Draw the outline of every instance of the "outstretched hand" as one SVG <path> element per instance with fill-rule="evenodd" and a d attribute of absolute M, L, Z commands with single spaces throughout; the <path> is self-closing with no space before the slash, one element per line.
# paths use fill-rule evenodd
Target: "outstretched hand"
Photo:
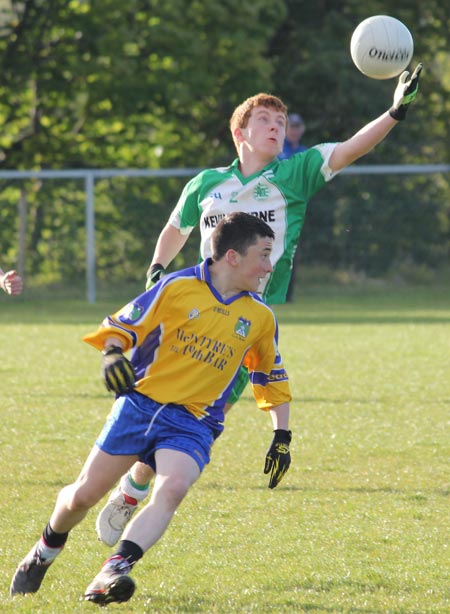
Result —
<path fill-rule="evenodd" d="M 410 80 L 408 80 L 409 72 L 405 71 L 401 74 L 394 94 L 393 104 L 389 111 L 390 116 L 398 121 L 404 120 L 410 104 L 416 97 L 419 87 L 419 79 L 423 64 L 419 62 L 413 73 Z"/>

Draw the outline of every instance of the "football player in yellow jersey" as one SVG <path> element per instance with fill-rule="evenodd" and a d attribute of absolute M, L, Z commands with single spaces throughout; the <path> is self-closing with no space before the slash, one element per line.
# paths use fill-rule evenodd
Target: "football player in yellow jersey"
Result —
<path fill-rule="evenodd" d="M 150 284 L 159 278 L 185 244 L 193 228 L 199 225 L 201 238 L 200 251 L 203 259 L 211 255 L 210 240 L 211 234 L 219 221 L 230 211 L 244 211 L 264 219 L 276 233 L 272 253 L 273 271 L 263 279 L 258 289 L 268 305 L 284 303 L 291 276 L 294 255 L 303 226 L 309 199 L 344 168 L 372 150 L 403 119 L 417 92 L 421 65 L 419 64 L 408 82 L 403 74 L 397 85 L 392 107 L 344 142 L 336 143 L 321 143 L 281 161 L 277 157 L 283 146 L 288 118 L 286 105 L 274 95 L 258 94 L 247 99 L 234 110 L 230 122 L 230 129 L 238 157 L 229 166 L 203 170 L 186 184 L 177 204 L 159 237 L 148 275 Z M 128 520 L 148 493 L 152 470 L 139 461 L 121 480 L 97 518 L 96 529 L 101 540 L 108 545 L 115 545 Z M 242 368 L 228 399 L 228 409 L 236 402 L 248 382 L 248 373 Z"/>
<path fill-rule="evenodd" d="M 117 395 L 113 408 L 77 480 L 60 491 L 52 515 L 39 540 L 19 565 L 12 580 L 10 591 L 12 595 L 37 592 L 48 569 L 63 548 L 70 532 L 138 459 L 148 464 L 155 474 L 151 500 L 128 525 L 116 551 L 104 564 L 85 592 L 85 599 L 101 605 L 129 600 L 136 586 L 129 574 L 134 565 L 163 534 L 177 508 L 210 459 L 210 447 L 223 430 L 224 406 L 242 364 L 247 368 L 258 408 L 271 414 L 274 432 L 265 459 L 264 473 L 269 474 L 269 488 L 276 487 L 290 466 L 289 408 L 291 397 L 287 375 L 277 348 L 278 328 L 274 314 L 256 293 L 260 283 L 272 270 L 271 257 L 274 232 L 264 221 L 246 213 L 233 213 L 222 220 L 212 235 L 212 257 L 198 265 L 166 276 L 154 286 L 113 315 L 106 318 L 98 330 L 83 339 L 103 353 L 103 374 L 106 387 Z M 130 361 L 123 355 L 131 349 Z"/>

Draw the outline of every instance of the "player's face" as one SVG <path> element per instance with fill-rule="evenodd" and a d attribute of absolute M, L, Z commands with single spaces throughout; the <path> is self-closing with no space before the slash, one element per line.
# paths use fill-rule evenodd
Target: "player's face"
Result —
<path fill-rule="evenodd" d="M 253 292 L 256 292 L 261 282 L 273 269 L 270 257 L 271 256 L 273 240 L 267 237 L 263 238 L 259 238 L 257 243 L 250 246 L 245 255 L 240 257 L 239 273 L 240 289 Z"/>
<path fill-rule="evenodd" d="M 258 106 L 253 109 L 246 127 L 241 129 L 241 134 L 248 149 L 253 153 L 267 157 L 269 159 L 275 158 L 282 150 L 286 132 L 286 116 L 281 112 L 269 107 Z"/>

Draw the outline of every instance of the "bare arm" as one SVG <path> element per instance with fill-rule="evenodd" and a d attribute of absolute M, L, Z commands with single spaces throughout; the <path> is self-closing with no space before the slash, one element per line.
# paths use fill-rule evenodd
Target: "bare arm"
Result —
<path fill-rule="evenodd" d="M 150 266 L 157 263 L 162 265 L 166 269 L 172 261 L 184 246 L 188 238 L 189 234 L 183 234 L 168 222 L 161 232 L 155 250 Z M 148 276 L 149 271 L 147 273 Z"/>
<path fill-rule="evenodd" d="M 289 430 L 289 421 L 290 407 L 289 403 L 284 403 L 272 408 L 270 412 L 273 424 L 273 429 L 276 430 L 281 429 L 285 430 Z"/>
<path fill-rule="evenodd" d="M 390 132 L 399 122 L 391 117 L 387 110 L 383 115 L 372 121 L 366 125 L 349 139 L 337 145 L 334 150 L 330 158 L 329 165 L 332 171 L 336 172 L 346 167 L 369 152 L 387 136 Z"/>
<path fill-rule="evenodd" d="M 366 125 L 349 139 L 337 145 L 330 158 L 329 165 L 332 171 L 336 172 L 349 165 L 369 152 L 386 137 L 398 122 L 404 120 L 409 106 L 414 100 L 418 91 L 419 79 L 423 64 L 419 63 L 416 67 L 410 79 L 408 81 L 409 71 L 404 71 L 401 75 L 394 93 L 393 104 L 390 109 L 376 119 Z"/>

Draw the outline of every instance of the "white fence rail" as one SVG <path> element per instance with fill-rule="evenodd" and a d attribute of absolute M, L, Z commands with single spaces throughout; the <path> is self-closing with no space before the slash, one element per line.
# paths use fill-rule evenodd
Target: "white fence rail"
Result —
<path fill-rule="evenodd" d="M 0 179 L 18 180 L 22 179 L 79 179 L 85 182 L 85 214 L 86 244 L 85 248 L 86 258 L 86 277 L 87 297 L 88 303 L 96 303 L 96 263 L 95 240 L 95 206 L 94 191 L 96 179 L 116 177 L 192 177 L 202 169 L 190 168 L 183 169 L 74 169 L 27 171 L 12 170 L 6 171 L 0 171 Z M 425 174 L 446 173 L 450 172 L 450 164 L 432 164 L 428 165 L 353 165 L 343 170 L 342 174 L 358 175 L 369 174 Z"/>

